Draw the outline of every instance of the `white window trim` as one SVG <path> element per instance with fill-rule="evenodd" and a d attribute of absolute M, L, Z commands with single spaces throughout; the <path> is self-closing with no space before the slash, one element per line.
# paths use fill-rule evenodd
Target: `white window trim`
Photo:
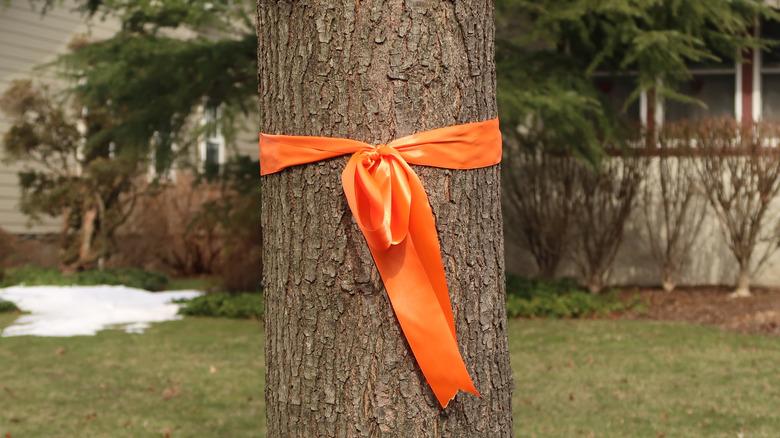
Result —
<path fill-rule="evenodd" d="M 742 120 L 742 100 L 743 102 L 742 95 L 743 71 L 742 64 L 739 60 L 735 60 L 735 87 L 734 108 L 735 120 L 739 121 Z"/>
<path fill-rule="evenodd" d="M 216 134 L 212 136 L 208 136 L 204 134 L 203 138 L 199 143 L 199 161 L 202 167 L 206 165 L 207 149 L 207 143 L 210 141 L 218 144 L 218 150 L 217 163 L 221 166 L 225 164 L 227 151 L 225 138 L 217 124 L 216 129 Z M 200 122 L 201 126 L 204 126 L 208 123 L 206 115 L 207 108 L 204 106 L 202 109 L 202 116 Z M 216 117 L 219 118 L 219 107 L 216 110 Z"/>
<path fill-rule="evenodd" d="M 752 106 L 753 121 L 758 123 L 762 118 L 762 70 L 762 50 L 753 50 L 753 83 Z"/>
<path fill-rule="evenodd" d="M 735 88 L 734 105 L 735 120 L 740 120 L 742 111 L 741 102 L 742 91 L 741 88 L 741 63 L 735 62 L 734 69 L 721 68 L 705 69 L 690 69 L 691 75 L 697 75 L 701 76 L 734 74 L 735 78 Z M 665 116 L 665 108 L 666 102 L 656 94 L 655 107 L 655 125 L 657 129 L 662 128 L 666 121 Z M 646 117 L 647 109 L 643 105 L 642 110 L 645 115 L 643 123 L 646 127 Z M 645 99 L 644 105 L 648 104 Z M 755 98 L 753 104 L 755 108 Z M 658 83 L 660 86 L 660 79 Z"/>
<path fill-rule="evenodd" d="M 664 119 L 664 111 L 663 100 L 656 91 L 655 93 L 654 112 L 653 117 L 655 129 L 656 131 L 662 126 Z M 642 127 L 646 127 L 648 120 L 648 108 L 649 104 L 648 97 L 648 90 L 642 90 L 640 94 L 640 120 Z M 661 81 L 659 78 L 656 82 L 656 90 L 660 88 Z"/>
<path fill-rule="evenodd" d="M 156 157 L 155 150 L 153 147 L 149 152 L 149 163 L 147 173 L 147 181 L 150 182 L 157 178 L 159 178 L 173 182 L 176 182 L 177 178 L 177 172 L 175 160 L 167 170 L 163 173 L 158 172 L 156 166 Z M 174 141 L 171 145 L 171 150 L 175 157 L 178 150 L 178 144 Z"/>
<path fill-rule="evenodd" d="M 199 147 L 200 160 L 201 164 L 205 164 L 206 160 L 207 146 L 207 142 L 211 141 L 218 144 L 218 152 L 217 163 L 221 165 L 225 164 L 226 160 L 226 149 L 225 140 L 222 135 L 218 135 L 210 138 L 205 138 L 200 142 Z"/>

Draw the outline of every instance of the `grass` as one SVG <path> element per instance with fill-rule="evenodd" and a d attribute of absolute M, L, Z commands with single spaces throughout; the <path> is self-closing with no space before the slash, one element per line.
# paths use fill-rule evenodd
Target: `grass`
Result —
<path fill-rule="evenodd" d="M 164 290 L 170 280 L 163 274 L 132 268 L 127 268 L 96 270 L 90 270 L 72 273 L 63 273 L 56 269 L 33 266 L 22 266 L 6 270 L 0 280 L 0 287 L 7 287 L 17 285 L 26 285 L 30 286 L 43 285 L 119 285 L 155 291 Z"/>
<path fill-rule="evenodd" d="M 196 290 L 207 291 L 215 289 L 219 287 L 220 281 L 218 277 L 200 276 L 202 277 L 190 277 L 170 278 L 167 288 L 169 290 Z"/>
<path fill-rule="evenodd" d="M 0 299 L 0 313 L 4 313 L 19 312 L 18 308 L 13 302 L 7 301 Z"/>
<path fill-rule="evenodd" d="M 259 437 L 264 427 L 262 331 L 257 321 L 189 318 L 185 320 L 154 325 L 144 335 L 133 335 L 117 331 L 105 331 L 94 337 L 52 338 L 0 338 L 0 436 L 27 437 Z M 12 321 L 12 315 L 0 315 L 0 327 Z"/>
<path fill-rule="evenodd" d="M 515 321 L 510 323 L 510 345 L 515 382 L 513 409 L 517 436 L 560 437 L 578 436 L 619 437 L 697 437 L 777 437 L 780 427 L 780 375 L 776 371 L 780 358 L 780 338 L 730 333 L 715 328 L 680 324 L 627 321 Z"/>
<path fill-rule="evenodd" d="M 262 319 L 263 311 L 263 296 L 259 293 L 242 293 L 238 294 L 220 293 L 210 293 L 190 299 L 182 300 L 179 311 L 180 315 L 248 319 L 254 319 L 258 320 Z"/>
<path fill-rule="evenodd" d="M 777 436 L 780 426 L 780 373 L 780 339 L 727 333 L 714 328 L 678 324 L 624 321 L 512 320 L 509 326 L 515 385 L 513 408 L 516 437 L 737 436 L 741 432 L 747 437 Z M 242 320 L 188 318 L 183 320 L 155 325 L 142 336 L 107 330 L 94 337 L 56 338 L 0 338 L 0 437 L 10 432 L 13 437 L 42 436 L 125 437 L 197 436 L 252 437 L 264 436 L 262 331 L 257 322 Z M 12 322 L 14 315 L 0 315 L 0 327 Z"/>

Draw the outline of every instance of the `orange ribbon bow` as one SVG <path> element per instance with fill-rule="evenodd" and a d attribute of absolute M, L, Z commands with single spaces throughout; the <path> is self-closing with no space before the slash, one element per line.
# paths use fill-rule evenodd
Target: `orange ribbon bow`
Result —
<path fill-rule="evenodd" d="M 501 137 L 497 118 L 485 121 L 440 128 L 404 137 L 376 147 L 359 141 L 340 138 L 260 134 L 260 153 L 261 175 L 271 174 L 291 166 L 319 161 L 353 153 L 342 174 L 342 184 L 349 206 L 360 229 L 364 235 L 381 276 L 398 320 L 418 364 L 441 406 L 445 408 L 459 389 L 479 395 L 469 375 L 458 347 L 454 322 L 433 214 L 426 194 L 420 180 L 408 163 L 451 169 L 473 169 L 495 165 L 501 161 Z"/>

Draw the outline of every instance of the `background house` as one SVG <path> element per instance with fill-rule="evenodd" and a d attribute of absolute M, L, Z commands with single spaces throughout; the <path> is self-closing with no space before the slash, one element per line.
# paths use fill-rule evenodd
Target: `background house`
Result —
<path fill-rule="evenodd" d="M 68 44 L 76 37 L 85 36 L 93 41 L 110 37 L 120 30 L 120 23 L 117 19 L 96 17 L 90 20 L 77 10 L 74 3 L 65 1 L 41 15 L 39 4 L 32 4 L 26 0 L 15 0 L 0 4 L 0 93 L 8 87 L 13 80 L 34 78 L 55 88 L 63 82 L 52 72 L 39 67 L 54 60 L 68 49 Z M 32 222 L 19 209 L 18 203 L 20 196 L 17 174 L 22 165 L 0 162 L 0 228 L 13 234 L 42 235 L 58 232 L 61 226 L 57 218 L 44 218 L 39 222 Z M 226 144 L 225 137 L 216 129 L 205 133 L 201 142 L 192 152 L 205 168 L 214 168 L 225 163 L 232 153 L 257 158 L 256 134 L 251 123 L 245 123 L 247 129 L 238 135 L 238 140 L 232 145 Z M 202 108 L 203 123 L 219 116 L 219 108 Z M 6 117 L 0 112 L 0 133 L 4 133 L 10 125 Z"/>
<path fill-rule="evenodd" d="M 645 92 L 625 110 L 624 116 L 638 126 L 653 128 L 674 121 L 714 116 L 729 116 L 747 123 L 762 120 L 774 120 L 780 116 L 780 49 L 746 51 L 739 61 L 693 66 L 691 80 L 681 86 L 681 91 L 703 102 L 706 106 L 661 99 L 651 91 Z M 13 0 L 0 8 L 0 89 L 4 89 L 15 79 L 35 77 L 54 85 L 58 79 L 49 71 L 37 67 L 53 60 L 67 49 L 68 44 L 75 36 L 86 35 L 91 39 L 107 38 L 117 32 L 120 26 L 116 20 L 87 19 L 74 9 L 74 4 L 66 2 L 42 15 L 25 0 Z M 19 210 L 18 167 L 0 163 L 0 228 L 13 233 L 39 236 L 57 233 L 61 226 L 57 218 L 46 218 L 40 223 L 32 223 Z M 701 265 L 691 270 L 687 283 L 722 283 L 730 281 L 734 274 L 730 256 L 724 245 L 717 223 L 710 221 L 705 228 L 701 250 L 712 256 L 701 259 Z M 641 223 L 635 221 L 629 224 L 628 236 L 615 267 L 613 281 L 620 283 L 654 283 L 657 277 L 639 235 Z M 193 152 L 207 169 L 225 163 L 230 153 L 257 157 L 255 125 L 249 120 L 235 147 L 227 145 L 224 136 L 217 130 L 208 131 Z M 635 79 L 630 74 L 618 76 L 601 73 L 595 76 L 597 87 L 619 112 L 635 85 Z M 507 266 L 513 272 L 528 273 L 533 264 L 518 241 L 507 241 Z M 780 272 L 772 268 L 780 262 L 780 257 L 776 257 L 758 280 L 761 284 L 780 284 Z M 756 32 L 769 38 L 780 38 L 780 28 L 775 24 L 762 23 L 756 27 Z M 219 117 L 219 108 L 202 108 L 203 122 Z M 0 113 L 0 133 L 7 129 L 8 123 Z"/>
<path fill-rule="evenodd" d="M 636 86 L 636 77 L 629 74 L 616 75 L 605 72 L 595 74 L 594 81 L 608 105 L 631 125 L 651 130 L 660 129 L 663 125 L 681 121 L 718 117 L 729 117 L 748 125 L 758 121 L 780 122 L 780 48 L 775 46 L 764 50 L 746 50 L 736 62 L 705 63 L 691 67 L 692 78 L 678 87 L 681 92 L 698 100 L 699 104 L 659 98 L 652 90 L 641 93 L 640 97 L 624 108 L 625 103 Z M 737 275 L 736 267 L 714 213 L 711 209 L 705 217 L 694 253 L 682 279 L 682 284 L 729 284 Z M 659 276 L 644 233 L 646 229 L 640 208 L 636 208 L 626 226 L 625 237 L 611 271 L 610 280 L 613 284 L 657 285 Z M 535 263 L 520 240 L 507 240 L 507 270 L 522 275 L 533 275 Z M 780 286 L 780 254 L 775 253 L 755 278 L 755 283 L 768 286 Z M 772 40 L 780 39 L 780 25 L 776 22 L 762 22 L 754 29 L 757 35 Z M 570 260 L 561 266 L 559 275 L 578 276 L 578 271 Z M 780 217 L 780 206 L 775 203 L 768 216 L 768 227 L 772 227 Z M 653 178 L 652 167 L 648 178 Z"/>
<path fill-rule="evenodd" d="M 741 60 L 735 62 L 705 63 L 691 67 L 692 79 L 680 86 L 680 92 L 701 101 L 706 107 L 690 103 L 656 98 L 652 92 L 643 92 L 638 100 L 626 109 L 625 118 L 639 122 L 646 127 L 659 126 L 665 123 L 698 118 L 729 116 L 745 122 L 780 119 L 780 48 L 775 47 L 765 50 L 749 50 L 742 54 Z M 628 75 L 612 76 L 607 73 L 596 74 L 597 86 L 617 111 L 622 111 L 622 106 L 636 85 L 634 78 Z M 756 35 L 769 39 L 780 39 L 780 25 L 775 22 L 762 22 L 756 28 Z"/>
<path fill-rule="evenodd" d="M 88 23 L 79 13 L 71 11 L 73 7 L 67 3 L 50 11 L 43 17 L 39 11 L 34 10 L 28 1 L 16 0 L 0 6 L 0 90 L 5 90 L 13 80 L 34 77 L 49 83 L 56 83 L 58 79 L 49 72 L 35 68 L 53 60 L 57 55 L 67 50 L 67 46 L 74 36 L 86 34 L 93 38 L 103 38 L 114 34 L 119 28 L 119 23 L 112 21 L 95 21 Z M 30 224 L 29 219 L 19 211 L 18 202 L 20 197 L 17 172 L 21 169 L 18 165 L 11 165 L 0 162 L 0 228 L 12 233 L 23 234 L 40 234 L 56 232 L 61 227 L 55 218 L 45 218 L 42 223 Z M 0 132 L 5 132 L 9 126 L 7 118 L 0 112 Z"/>

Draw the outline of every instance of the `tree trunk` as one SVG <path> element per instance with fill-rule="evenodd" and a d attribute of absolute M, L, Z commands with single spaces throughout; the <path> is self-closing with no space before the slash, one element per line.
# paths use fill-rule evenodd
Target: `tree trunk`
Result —
<path fill-rule="evenodd" d="M 662 281 L 662 289 L 666 292 L 668 293 L 673 292 L 676 287 L 676 283 L 672 278 L 668 277 L 664 277 Z"/>
<path fill-rule="evenodd" d="M 733 298 L 738 298 L 749 297 L 752 295 L 750 291 L 750 273 L 749 262 L 741 263 L 738 275 L 736 289 L 729 295 Z"/>
<path fill-rule="evenodd" d="M 662 287 L 664 291 L 668 293 L 673 291 L 676 287 L 677 283 L 677 277 L 676 270 L 673 264 L 669 263 L 665 263 L 662 269 Z"/>
<path fill-rule="evenodd" d="M 94 236 L 96 232 L 96 227 L 95 227 L 98 215 L 98 211 L 96 207 L 86 207 L 82 213 L 81 236 L 81 241 L 79 247 L 79 254 L 78 259 L 74 265 L 74 272 L 88 267 L 92 263 L 93 257 L 93 246 Z"/>
<path fill-rule="evenodd" d="M 546 256 L 540 257 L 535 260 L 537 264 L 538 270 L 537 277 L 544 280 L 554 280 L 560 263 L 560 258 L 556 255 L 552 256 L 548 254 Z"/>
<path fill-rule="evenodd" d="M 266 396 L 268 437 L 342 437 L 375 436 L 422 437 L 499 437 L 512 435 L 511 382 L 506 327 L 503 248 L 499 169 L 451 170 L 413 166 L 425 185 L 436 219 L 461 351 L 482 398 L 462 393 L 442 412 L 407 346 L 363 237 L 354 222 L 343 195 L 340 178 L 347 156 L 337 159 L 295 167 L 262 179 L 262 208 L 266 351 Z M 390 0 L 336 2 L 323 0 L 292 4 L 258 0 L 260 129 L 267 133 L 345 137 L 377 144 L 420 131 L 496 117 L 492 1 L 439 2 Z"/>
<path fill-rule="evenodd" d="M 604 287 L 604 283 L 603 279 L 602 274 L 598 273 L 592 273 L 588 278 L 586 282 L 587 288 L 591 294 L 597 294 L 601 293 Z"/>

